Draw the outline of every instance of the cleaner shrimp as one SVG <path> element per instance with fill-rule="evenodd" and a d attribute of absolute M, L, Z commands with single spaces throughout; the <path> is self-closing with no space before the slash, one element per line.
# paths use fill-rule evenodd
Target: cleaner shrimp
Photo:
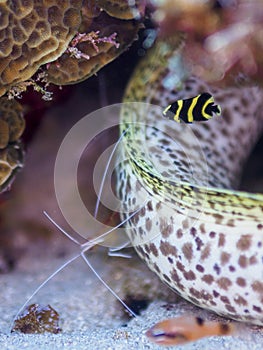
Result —
<path fill-rule="evenodd" d="M 66 261 L 50 275 L 38 286 L 21 307 L 20 307 L 12 321 L 11 327 L 10 331 L 11 331 L 15 321 L 36 294 L 52 279 L 60 272 L 78 258 L 82 257 L 82 258 L 96 277 L 104 286 L 122 305 L 132 317 L 136 318 L 136 314 L 117 294 L 104 280 L 95 269 L 86 255 L 88 251 L 97 245 L 104 242 L 105 237 L 118 228 L 122 226 L 138 213 L 145 206 L 146 202 L 145 202 L 118 224 L 95 238 L 87 241 L 83 244 L 60 226 L 46 211 L 43 212 L 49 221 L 63 234 L 70 240 L 79 247 L 79 252 Z M 115 144 L 107 161 L 101 181 L 94 212 L 94 218 L 96 219 L 98 215 L 100 202 L 103 189 L 106 179 L 106 175 L 109 169 L 109 167 L 117 148 L 120 144 L 124 135 L 128 132 L 128 127 L 120 136 Z M 108 256 L 113 256 L 126 258 L 130 258 L 131 256 L 121 252 L 121 250 L 129 245 L 129 239 L 127 241 L 118 246 L 109 248 L 108 252 Z"/>

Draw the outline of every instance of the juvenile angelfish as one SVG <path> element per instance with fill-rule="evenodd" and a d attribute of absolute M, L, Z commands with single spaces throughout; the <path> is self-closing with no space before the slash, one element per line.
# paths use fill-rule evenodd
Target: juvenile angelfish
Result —
<path fill-rule="evenodd" d="M 179 123 L 183 121 L 186 123 L 191 123 L 197 121 L 206 121 L 212 118 L 214 112 L 217 116 L 221 114 L 221 109 L 219 105 L 214 104 L 214 100 L 213 96 L 209 93 L 205 92 L 195 97 L 184 99 L 178 100 L 166 107 L 163 112 L 163 116 L 164 116 Z"/>
<path fill-rule="evenodd" d="M 169 346 L 183 344 L 194 341 L 204 337 L 215 336 L 224 336 L 231 335 L 236 332 L 236 328 L 234 324 L 210 321 L 205 321 L 199 317 L 192 317 L 180 316 L 182 317 L 173 318 L 162 321 L 158 323 L 152 327 L 146 332 L 146 336 L 153 342 L 159 345 Z"/>

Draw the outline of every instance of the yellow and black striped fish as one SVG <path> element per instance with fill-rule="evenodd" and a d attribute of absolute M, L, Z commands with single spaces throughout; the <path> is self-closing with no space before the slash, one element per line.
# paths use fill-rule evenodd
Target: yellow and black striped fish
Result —
<path fill-rule="evenodd" d="M 170 105 L 163 111 L 163 115 L 168 118 L 177 122 L 183 121 L 186 123 L 191 123 L 197 121 L 206 121 L 213 117 L 213 112 L 217 115 L 221 115 L 221 109 L 219 105 L 215 105 L 213 96 L 206 92 L 198 95 L 198 96 L 186 99 L 178 100 Z"/>

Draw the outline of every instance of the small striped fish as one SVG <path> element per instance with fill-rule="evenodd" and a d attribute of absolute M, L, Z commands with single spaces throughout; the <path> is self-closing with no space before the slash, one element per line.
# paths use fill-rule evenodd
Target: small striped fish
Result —
<path fill-rule="evenodd" d="M 183 121 L 186 123 L 191 123 L 195 121 L 206 121 L 213 117 L 213 112 L 217 115 L 221 115 L 221 109 L 219 105 L 215 105 L 213 96 L 206 92 L 198 95 L 198 96 L 187 99 L 178 100 L 170 105 L 163 111 L 163 115 L 169 119 L 174 120 L 179 123 Z"/>

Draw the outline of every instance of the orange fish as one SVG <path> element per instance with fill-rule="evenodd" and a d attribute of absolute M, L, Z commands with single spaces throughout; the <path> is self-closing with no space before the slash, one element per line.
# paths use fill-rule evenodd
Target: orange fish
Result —
<path fill-rule="evenodd" d="M 199 317 L 192 317 L 180 316 L 182 317 L 173 318 L 169 319 L 159 322 L 148 330 L 145 335 L 153 342 L 159 345 L 170 346 L 174 345 L 183 344 L 197 340 L 204 337 L 215 336 L 224 336 L 231 335 L 235 332 L 236 328 L 234 324 L 218 322 L 206 321 Z"/>

